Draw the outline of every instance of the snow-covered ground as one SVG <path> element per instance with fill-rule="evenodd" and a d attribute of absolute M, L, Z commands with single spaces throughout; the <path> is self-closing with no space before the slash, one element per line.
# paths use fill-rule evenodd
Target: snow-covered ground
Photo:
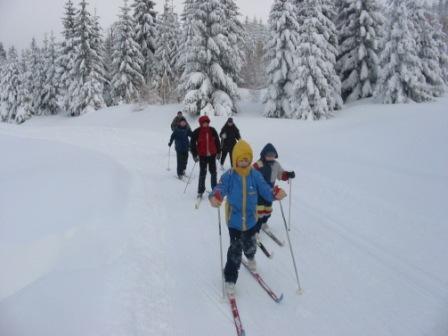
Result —
<path fill-rule="evenodd" d="M 175 178 L 174 155 L 171 160 L 171 171 L 167 171 L 169 125 L 179 106 L 152 106 L 138 111 L 129 105 L 102 110 L 74 119 L 59 117 L 35 118 L 20 126 L 0 124 L 0 336 L 46 336 L 235 335 L 229 306 L 219 298 L 221 293 L 217 211 L 204 202 L 198 211 L 194 209 L 198 171 L 194 175 L 192 184 L 184 195 L 185 184 Z M 276 144 L 283 167 L 296 170 L 292 196 L 292 239 L 304 293 L 299 297 L 288 248 L 280 248 L 266 237 L 262 237 L 266 246 L 275 252 L 271 261 L 261 253 L 257 254 L 258 268 L 272 287 L 286 296 L 281 304 L 274 303 L 243 268 L 237 286 L 238 304 L 247 335 L 360 336 L 444 336 L 448 334 L 448 203 L 448 130 L 447 97 L 434 103 L 391 106 L 378 105 L 368 100 L 348 106 L 331 120 L 316 122 L 265 119 L 258 116 L 262 106 L 245 96 L 241 115 L 235 118 L 243 136 L 251 143 L 257 155 L 267 141 Z M 271 222 L 274 231 L 285 239 L 279 208 L 276 204 Z M 220 129 L 226 119 L 214 117 L 211 124 Z M 227 248 L 228 238 L 225 231 L 224 244 Z"/>

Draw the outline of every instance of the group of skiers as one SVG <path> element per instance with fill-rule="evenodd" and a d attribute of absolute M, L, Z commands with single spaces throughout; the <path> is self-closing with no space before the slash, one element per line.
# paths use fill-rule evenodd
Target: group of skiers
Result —
<path fill-rule="evenodd" d="M 209 195 L 210 204 L 214 207 L 220 207 L 226 196 L 225 220 L 229 230 L 230 238 L 230 244 L 227 254 L 227 260 L 224 270 L 225 287 L 228 295 L 233 295 L 234 289 L 242 259 L 243 251 L 247 261 L 247 265 L 250 270 L 256 272 L 255 254 L 257 249 L 258 234 L 262 227 L 267 227 L 267 222 L 272 212 L 272 203 L 276 200 L 281 200 L 286 197 L 285 191 L 275 185 L 276 180 L 287 181 L 296 177 L 294 171 L 285 171 L 277 160 L 278 154 L 274 146 L 269 143 L 261 151 L 259 160 L 253 164 L 253 152 L 251 146 L 241 138 L 240 132 L 232 118 L 229 117 L 218 136 L 216 129 L 210 126 L 210 120 L 208 116 L 200 116 L 199 121 L 199 127 L 192 131 L 186 120 L 179 110 L 171 126 L 173 132 L 168 145 L 171 146 L 174 140 L 177 157 L 177 174 L 180 179 L 184 177 L 188 159 L 189 149 L 195 162 L 199 162 L 200 170 L 198 189 L 198 198 L 202 198 L 205 188 L 205 183 L 207 167 L 210 173 L 212 191 Z M 217 183 L 216 160 L 220 160 L 221 167 L 223 167 L 227 154 L 229 154 L 232 168 L 226 171 Z"/>

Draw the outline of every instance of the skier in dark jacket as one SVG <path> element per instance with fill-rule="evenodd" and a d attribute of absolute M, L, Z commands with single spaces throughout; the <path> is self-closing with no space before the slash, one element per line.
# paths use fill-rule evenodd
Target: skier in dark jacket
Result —
<path fill-rule="evenodd" d="M 211 176 L 211 185 L 212 189 L 216 186 L 217 182 L 216 159 L 219 160 L 221 152 L 221 146 L 218 134 L 214 128 L 209 126 L 210 122 L 209 117 L 204 115 L 199 118 L 199 122 L 200 126 L 193 133 L 191 140 L 191 150 L 193 158 L 196 162 L 199 161 L 200 165 L 200 172 L 198 188 L 198 197 L 201 197 L 205 190 L 205 182 L 207 169 L 207 165 Z"/>
<path fill-rule="evenodd" d="M 191 131 L 190 125 L 188 123 L 184 117 L 182 113 L 182 111 L 178 111 L 176 116 L 173 120 L 171 124 L 171 130 L 174 131 L 179 124 L 179 123 L 182 119 L 185 120 L 187 128 Z"/>
<path fill-rule="evenodd" d="M 222 128 L 220 134 L 219 133 L 222 143 L 222 151 L 220 163 L 221 165 L 221 169 L 225 169 L 223 166 L 228 153 L 230 157 L 231 166 L 232 164 L 232 152 L 233 148 L 237 142 L 241 138 L 239 130 L 234 123 L 233 118 L 228 118 L 227 122 Z"/>
<path fill-rule="evenodd" d="M 261 151 L 259 160 L 253 164 L 253 167 L 261 173 L 268 184 L 274 188 L 276 180 L 289 181 L 287 180 L 295 178 L 295 171 L 285 171 L 277 160 L 278 158 L 278 154 L 274 146 L 269 142 Z M 259 197 L 257 204 L 257 226 L 258 232 L 262 227 L 265 229 L 269 229 L 267 223 L 268 219 L 271 217 L 272 211 L 272 202 L 271 202 Z"/>
<path fill-rule="evenodd" d="M 175 144 L 175 148 L 177 156 L 177 174 L 179 179 L 182 179 L 185 175 L 185 170 L 187 166 L 190 141 L 189 140 L 192 136 L 192 132 L 187 126 L 186 120 L 182 117 L 179 122 L 177 127 L 174 130 L 170 138 L 168 145 L 170 148 L 174 140 Z"/>

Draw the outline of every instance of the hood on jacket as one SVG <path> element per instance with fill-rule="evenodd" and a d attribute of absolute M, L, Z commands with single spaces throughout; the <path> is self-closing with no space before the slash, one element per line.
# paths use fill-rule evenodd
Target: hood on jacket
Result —
<path fill-rule="evenodd" d="M 274 146 L 270 143 L 269 143 L 265 145 L 260 154 L 260 157 L 263 161 L 267 155 L 272 153 L 274 154 L 276 159 L 278 158 L 278 154 Z"/>
<path fill-rule="evenodd" d="M 203 123 L 206 122 L 210 123 L 210 120 L 208 116 L 206 115 L 204 115 L 200 117 L 199 120 L 199 124 L 202 126 Z"/>
<path fill-rule="evenodd" d="M 246 176 L 249 174 L 251 168 L 251 164 L 253 160 L 253 153 L 252 149 L 249 144 L 245 141 L 243 140 L 239 140 L 241 141 L 237 142 L 233 149 L 232 154 L 232 166 L 233 168 L 239 175 Z M 248 167 L 244 168 L 238 167 L 236 162 L 243 159 L 248 159 L 249 163 Z"/>

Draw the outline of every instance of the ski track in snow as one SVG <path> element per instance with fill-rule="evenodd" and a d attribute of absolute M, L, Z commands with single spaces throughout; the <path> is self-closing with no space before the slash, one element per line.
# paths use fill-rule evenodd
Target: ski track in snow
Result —
<path fill-rule="evenodd" d="M 284 122 L 285 134 L 274 136 L 276 146 L 280 142 L 280 161 L 286 170 L 295 164 L 297 177 L 294 182 L 291 237 L 304 293 L 301 297 L 295 294 L 296 283 L 287 246 L 280 248 L 263 233 L 261 239 L 275 257 L 269 261 L 260 251 L 257 255 L 259 271 L 274 291 L 286 294 L 282 304 L 273 303 L 245 269 L 241 269 L 236 291 L 241 318 L 247 335 L 354 335 L 373 336 L 420 335 L 443 336 L 448 330 L 446 318 L 448 303 L 448 273 L 442 267 L 444 258 L 430 253 L 446 252 L 438 238 L 446 237 L 447 230 L 437 224 L 444 212 L 425 215 L 424 208 L 409 209 L 409 204 L 418 204 L 425 195 L 394 200 L 395 193 L 382 195 L 385 182 L 377 187 L 368 181 L 357 186 L 359 175 L 352 179 L 343 171 L 364 172 L 378 178 L 398 179 L 398 184 L 421 183 L 448 187 L 446 175 L 416 167 L 408 168 L 393 162 L 389 165 L 353 155 L 349 158 L 339 155 L 336 146 L 336 154 L 320 158 L 331 151 L 316 154 L 309 151 L 313 138 L 314 123 L 299 136 Z M 219 272 L 219 245 L 217 213 L 204 198 L 198 211 L 194 209 L 198 172 L 193 173 L 191 184 L 184 195 L 185 184 L 175 178 L 175 157 L 172 149 L 171 170 L 167 172 L 166 141 L 170 135 L 164 130 L 88 125 L 59 125 L 57 120 L 56 126 L 0 127 L 0 134 L 65 143 L 106 155 L 123 167 L 131 176 L 128 198 L 124 213 L 122 239 L 105 267 L 106 281 L 103 308 L 98 318 L 104 322 L 91 335 L 210 335 L 233 335 L 235 331 L 229 307 L 221 298 L 221 278 Z M 240 128 L 252 141 L 256 156 L 268 137 L 251 126 L 253 118 L 242 118 L 237 121 Z M 286 239 L 278 205 L 274 204 L 271 228 L 282 239 Z M 301 136 L 309 141 L 293 147 L 284 144 Z M 228 245 L 228 234 L 222 223 L 224 256 Z M 263 130 L 272 130 L 270 121 L 259 121 Z M 170 115 L 159 118 L 168 126 L 171 119 Z M 193 165 L 190 157 L 187 174 Z M 428 234 L 423 226 L 433 227 Z M 334 173 L 327 165 L 338 168 Z M 428 244 L 434 240 L 434 251 Z"/>

